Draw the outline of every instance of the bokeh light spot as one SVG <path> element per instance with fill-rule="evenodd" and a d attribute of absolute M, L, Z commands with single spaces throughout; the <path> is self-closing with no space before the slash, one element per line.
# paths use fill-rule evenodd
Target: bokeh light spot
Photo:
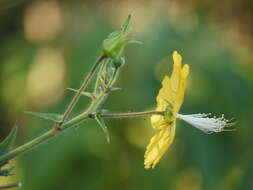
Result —
<path fill-rule="evenodd" d="M 27 87 L 28 96 L 29 98 L 35 106 L 43 107 L 47 107 L 47 106 L 55 103 L 62 97 L 64 90 L 64 84 L 65 72 L 66 68 L 64 60 L 62 55 L 60 51 L 55 49 L 48 48 L 44 48 L 39 50 L 35 58 L 34 63 L 31 68 L 28 76 Z"/>
<path fill-rule="evenodd" d="M 26 9 L 24 17 L 24 29 L 25 37 L 28 41 L 36 43 L 45 42 L 43 41 L 48 41 L 56 37 L 62 27 L 62 16 L 59 5 L 56 1 L 36 1 L 33 3 Z"/>

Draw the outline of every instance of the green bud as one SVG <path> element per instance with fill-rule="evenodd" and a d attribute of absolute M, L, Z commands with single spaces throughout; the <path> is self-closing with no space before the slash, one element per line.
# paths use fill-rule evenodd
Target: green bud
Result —
<path fill-rule="evenodd" d="M 102 46 L 104 54 L 109 57 L 113 59 L 121 55 L 127 42 L 128 41 L 126 37 L 127 35 L 126 30 L 129 24 L 129 23 L 131 16 L 129 15 L 126 21 L 121 25 L 120 29 L 111 33 L 103 42 Z"/>
<path fill-rule="evenodd" d="M 124 57 L 120 56 L 113 61 L 115 62 L 113 62 L 115 67 L 117 68 L 123 66 L 125 63 L 125 61 Z"/>

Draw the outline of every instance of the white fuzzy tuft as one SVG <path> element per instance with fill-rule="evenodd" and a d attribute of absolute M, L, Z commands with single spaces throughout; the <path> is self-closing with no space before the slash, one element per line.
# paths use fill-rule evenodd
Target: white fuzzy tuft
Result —
<path fill-rule="evenodd" d="M 235 124 L 235 123 L 230 120 L 225 119 L 223 114 L 221 118 L 211 117 L 209 116 L 212 114 L 195 114 L 187 115 L 177 114 L 177 118 L 180 119 L 181 119 L 195 127 L 206 133 L 221 132 L 221 131 L 234 130 L 232 129 L 227 129 L 227 127 L 229 127 Z"/>

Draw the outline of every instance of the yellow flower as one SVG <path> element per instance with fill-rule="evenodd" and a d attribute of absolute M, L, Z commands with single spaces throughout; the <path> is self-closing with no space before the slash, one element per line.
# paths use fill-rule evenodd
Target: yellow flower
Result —
<path fill-rule="evenodd" d="M 184 95 L 186 84 L 187 77 L 189 73 L 189 67 L 186 63 L 182 68 L 182 56 L 175 51 L 173 53 L 173 70 L 170 78 L 167 76 L 165 76 L 162 82 L 162 86 L 156 99 L 157 103 L 156 111 L 165 111 L 165 115 L 151 115 L 151 123 L 153 128 L 159 131 L 151 139 L 149 144 L 146 149 L 144 157 L 145 158 L 144 163 L 146 169 L 154 168 L 164 154 L 168 149 L 174 140 L 176 127 L 176 122 L 177 114 L 182 104 L 184 99 Z"/>
<path fill-rule="evenodd" d="M 206 133 L 210 133 L 226 131 L 232 131 L 235 129 L 227 128 L 232 126 L 237 122 L 232 122 L 232 120 L 228 120 L 224 118 L 224 114 L 220 117 L 210 117 L 211 114 L 206 114 L 202 113 L 185 115 L 178 113 L 183 102 L 184 98 L 184 94 L 186 86 L 186 82 L 189 72 L 189 67 L 186 63 L 183 67 L 182 64 L 182 56 L 175 51 L 173 53 L 173 70 L 170 78 L 167 76 L 165 76 L 162 82 L 162 86 L 156 99 L 157 103 L 156 111 L 164 111 L 164 115 L 151 115 L 151 124 L 154 129 L 158 131 L 151 139 L 149 144 L 146 149 L 144 157 L 144 164 L 146 169 L 154 168 L 171 145 L 173 141 L 175 136 L 176 126 L 176 119 L 181 119 L 195 127 L 200 130 Z"/>

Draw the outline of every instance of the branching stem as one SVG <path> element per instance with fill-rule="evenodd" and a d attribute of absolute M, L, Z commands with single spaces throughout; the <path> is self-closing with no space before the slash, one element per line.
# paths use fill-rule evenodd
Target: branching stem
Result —
<path fill-rule="evenodd" d="M 79 89 L 69 104 L 63 115 L 62 122 L 64 122 L 68 117 L 70 113 L 73 109 L 78 100 L 82 94 L 82 93 L 85 89 L 95 73 L 95 72 L 98 67 L 103 61 L 106 57 L 107 56 L 103 55 L 99 57 L 93 66 L 90 71 L 87 75 Z"/>
<path fill-rule="evenodd" d="M 89 106 L 84 112 L 69 120 L 66 120 L 69 114 L 72 110 L 84 90 L 94 74 L 99 64 L 107 57 L 101 56 L 95 63 L 90 71 L 76 94 L 68 106 L 64 114 L 62 122 L 57 122 L 52 129 L 46 132 L 40 136 L 16 148 L 5 154 L 0 157 L 0 163 L 6 161 L 10 160 L 32 149 L 38 145 L 43 143 L 54 137 L 59 134 L 63 131 L 70 128 L 75 126 L 79 123 L 87 119 L 92 118 L 89 116 L 96 114 L 100 114 L 101 117 L 108 118 L 125 118 L 140 117 L 148 115 L 157 114 L 161 115 L 164 114 L 163 112 L 155 111 L 138 112 L 132 113 L 97 113 L 97 110 L 104 101 L 110 92 L 117 78 L 120 69 L 118 68 L 112 79 L 109 82 L 106 90 L 102 90 L 99 95 L 94 98 Z"/>
<path fill-rule="evenodd" d="M 100 93 L 102 94 L 93 102 L 91 104 L 86 111 L 77 116 L 70 120 L 62 124 L 62 130 L 57 132 L 54 128 L 50 130 L 38 137 L 25 144 L 20 146 L 13 150 L 0 157 L 0 163 L 5 160 L 9 160 L 29 150 L 30 150 L 36 146 L 45 142 L 63 131 L 74 126 L 76 124 L 87 119 L 91 118 L 90 116 L 98 113 L 93 113 L 96 107 L 102 100 L 108 94 L 104 93 Z M 119 113 L 99 113 L 102 118 L 126 118 L 141 117 L 153 115 L 157 114 L 158 115 L 164 115 L 164 111 L 142 111 L 144 112 L 139 112 Z"/>

